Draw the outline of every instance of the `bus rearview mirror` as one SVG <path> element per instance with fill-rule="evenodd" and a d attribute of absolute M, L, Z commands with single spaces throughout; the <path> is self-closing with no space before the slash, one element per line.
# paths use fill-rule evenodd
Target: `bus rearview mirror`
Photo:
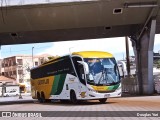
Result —
<path fill-rule="evenodd" d="M 85 74 L 89 74 L 89 68 L 87 63 L 82 61 L 76 61 L 79 63 L 83 65 L 84 66 Z"/>

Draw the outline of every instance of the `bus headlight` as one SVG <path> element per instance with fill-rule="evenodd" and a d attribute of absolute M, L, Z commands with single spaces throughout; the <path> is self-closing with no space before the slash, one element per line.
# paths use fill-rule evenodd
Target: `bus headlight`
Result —
<path fill-rule="evenodd" d="M 92 92 L 97 92 L 93 89 L 88 88 L 88 90 Z"/>

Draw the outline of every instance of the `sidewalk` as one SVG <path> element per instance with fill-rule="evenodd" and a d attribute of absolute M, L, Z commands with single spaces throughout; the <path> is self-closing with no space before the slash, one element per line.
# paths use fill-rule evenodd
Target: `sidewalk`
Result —
<path fill-rule="evenodd" d="M 32 99 L 32 97 L 30 95 L 26 94 L 22 94 L 22 98 L 19 98 L 19 96 L 7 97 L 0 97 L 0 105 L 11 104 L 12 104 L 19 103 L 17 104 L 26 103 L 32 103 L 36 100 Z"/>

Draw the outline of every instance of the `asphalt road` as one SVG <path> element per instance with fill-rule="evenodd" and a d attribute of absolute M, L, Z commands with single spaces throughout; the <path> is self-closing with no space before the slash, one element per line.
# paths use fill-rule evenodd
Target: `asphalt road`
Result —
<path fill-rule="evenodd" d="M 72 120 L 79 119 L 88 119 L 86 120 L 95 119 L 108 119 L 106 120 L 111 119 L 113 120 L 118 119 L 124 120 L 132 119 L 138 119 L 144 120 L 148 119 L 151 120 L 160 119 L 160 96 L 150 96 L 132 97 L 112 98 L 108 99 L 107 103 L 105 104 L 100 104 L 99 101 L 85 101 L 80 103 L 76 105 L 74 105 L 70 103 L 62 103 L 58 101 L 57 102 L 39 103 L 38 101 L 32 100 L 30 96 L 26 96 L 21 100 L 18 101 L 20 102 L 12 102 L 12 105 L 9 101 L 7 102 L 1 101 L 0 110 L 1 111 L 12 111 L 18 112 L 16 111 L 24 112 L 29 111 L 34 112 L 42 112 L 42 118 L 38 118 L 34 117 L 29 118 L 25 117 L 25 119 L 51 119 L 50 115 L 51 116 L 55 118 L 53 119 L 74 119 Z M 17 118 L 16 116 L 16 119 L 23 119 L 19 117 Z M 155 116 L 151 115 L 155 113 Z M 12 119 L 7 117 L 6 117 L 8 119 Z M 10 98 L 5 98 L 8 99 Z M 46 111 L 44 112 L 41 111 Z M 61 112 L 56 112 L 59 111 Z"/>

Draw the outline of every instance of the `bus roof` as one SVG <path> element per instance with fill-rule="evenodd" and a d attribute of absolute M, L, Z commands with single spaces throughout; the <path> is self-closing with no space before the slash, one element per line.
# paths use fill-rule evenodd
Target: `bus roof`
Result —
<path fill-rule="evenodd" d="M 111 53 L 99 51 L 84 51 L 80 52 L 73 52 L 72 55 L 78 55 L 83 57 L 84 58 L 110 58 L 114 57 Z"/>
<path fill-rule="evenodd" d="M 114 57 L 111 53 L 99 51 L 83 51 L 79 52 L 73 52 L 72 55 L 76 55 L 80 56 L 84 58 L 110 58 Z M 32 70 L 45 66 L 54 62 L 56 62 L 68 56 L 69 55 L 66 55 L 64 56 L 52 59 L 44 63 L 37 67 L 32 68 L 31 70 Z"/>
<path fill-rule="evenodd" d="M 30 70 L 32 70 L 45 66 L 49 64 L 53 64 L 51 63 L 56 62 L 63 59 L 69 55 L 65 55 L 65 56 L 54 58 L 48 61 L 43 63 L 40 65 L 36 67 L 34 67 Z"/>

